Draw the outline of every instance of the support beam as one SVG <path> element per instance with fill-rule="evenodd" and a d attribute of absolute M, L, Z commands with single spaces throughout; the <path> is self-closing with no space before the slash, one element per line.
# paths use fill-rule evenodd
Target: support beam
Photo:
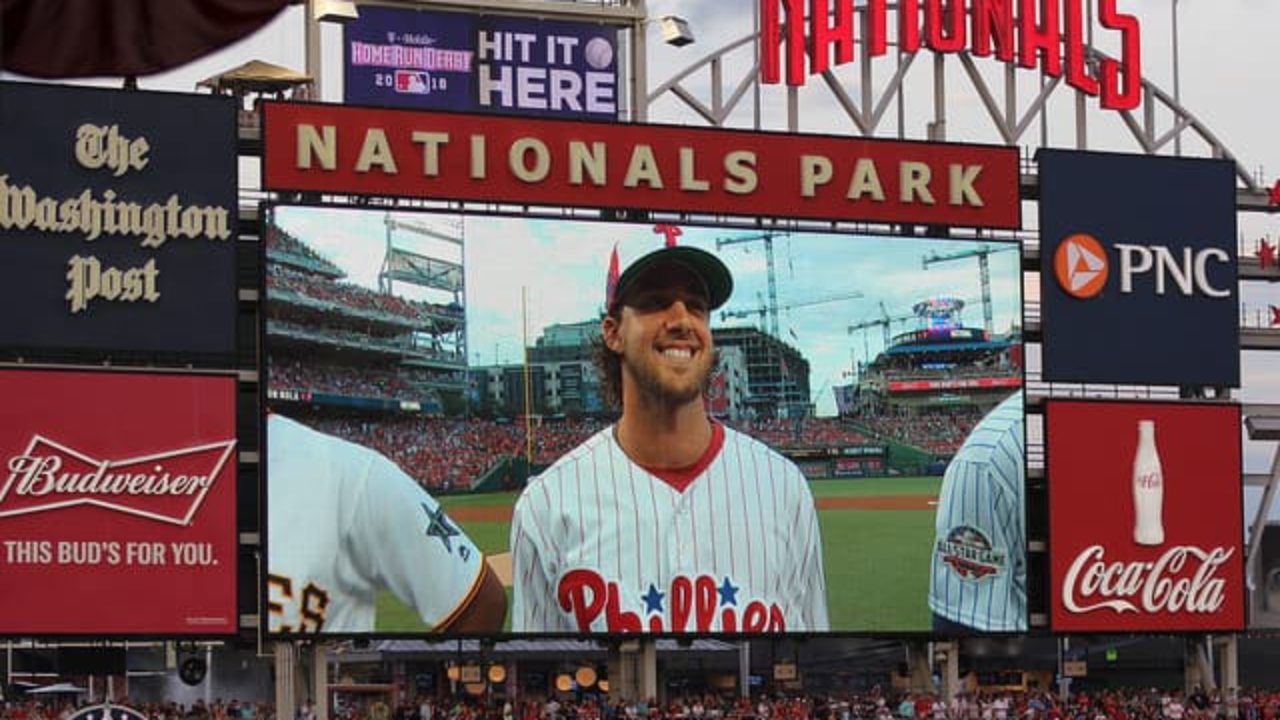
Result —
<path fill-rule="evenodd" d="M 291 642 L 277 642 L 274 647 L 275 681 L 275 695 L 276 715 L 280 718 L 293 718 L 297 716 L 297 704 L 295 690 L 295 672 L 297 663 L 296 648 Z"/>

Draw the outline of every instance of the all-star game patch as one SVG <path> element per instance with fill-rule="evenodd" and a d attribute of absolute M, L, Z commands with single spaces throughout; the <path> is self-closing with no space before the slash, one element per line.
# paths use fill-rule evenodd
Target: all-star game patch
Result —
<path fill-rule="evenodd" d="M 958 526 L 949 531 L 945 540 L 937 540 L 935 551 L 944 563 L 950 566 L 963 580 L 980 581 L 998 576 L 1006 570 L 1008 562 L 1008 555 L 1006 549 L 993 547 L 991 540 L 982 530 L 971 526 Z"/>

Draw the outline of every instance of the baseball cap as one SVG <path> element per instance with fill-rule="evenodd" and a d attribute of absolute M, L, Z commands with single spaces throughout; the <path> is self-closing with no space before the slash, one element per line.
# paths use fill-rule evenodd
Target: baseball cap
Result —
<path fill-rule="evenodd" d="M 690 246 L 667 246 L 636 259 L 619 277 L 610 297 L 606 299 L 610 312 L 642 278 L 666 265 L 676 265 L 688 270 L 701 281 L 707 291 L 708 309 L 714 310 L 724 304 L 732 293 L 733 281 L 728 268 L 712 253 Z"/>

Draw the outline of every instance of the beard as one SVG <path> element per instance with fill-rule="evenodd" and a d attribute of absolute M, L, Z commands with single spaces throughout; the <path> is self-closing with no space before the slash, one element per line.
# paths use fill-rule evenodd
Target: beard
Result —
<path fill-rule="evenodd" d="M 685 405 L 705 396 L 710 386 L 710 380 L 714 363 L 714 354 L 705 354 L 690 374 L 680 375 L 669 372 L 651 362 L 637 362 L 624 355 L 621 359 L 623 376 L 630 375 L 644 403 L 672 409 Z"/>

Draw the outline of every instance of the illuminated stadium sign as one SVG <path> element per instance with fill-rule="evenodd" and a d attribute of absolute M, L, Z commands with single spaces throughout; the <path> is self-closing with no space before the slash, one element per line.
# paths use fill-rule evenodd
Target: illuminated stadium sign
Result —
<path fill-rule="evenodd" d="M 1047 400 L 1045 425 L 1050 508 L 1051 626 L 1057 632 L 1112 632 L 1241 631 L 1245 625 L 1244 566 L 1239 405 L 1069 401 Z"/>
<path fill-rule="evenodd" d="M 1114 110 L 1133 110 L 1141 103 L 1141 69 L 1140 24 L 1135 16 L 1117 11 L 1117 0 L 1097 0 L 1098 21 L 1103 29 L 1114 31 L 1121 48 L 1120 59 L 1103 57 L 1095 67 L 1086 56 L 1088 39 L 1084 17 L 1087 0 L 1055 0 L 1023 1 L 1017 13 L 1008 0 L 957 0 L 950 3 L 910 1 L 898 2 L 891 18 L 886 0 L 870 0 L 864 6 L 865 24 L 856 22 L 853 2 L 834 2 L 834 13 L 829 0 L 761 0 L 761 81 L 769 85 L 782 82 L 784 60 L 786 81 L 791 85 L 804 85 L 808 75 L 820 74 L 832 67 L 853 62 L 860 46 L 866 46 L 868 59 L 888 53 L 890 19 L 899 29 L 896 38 L 897 52 L 914 53 L 924 47 L 940 53 L 968 52 L 978 57 L 994 56 L 1004 62 L 1041 70 L 1047 77 L 1065 78 L 1068 85 L 1085 94 L 1101 98 L 1102 107 Z M 781 50 L 784 40 L 787 48 L 785 58 Z M 1065 47 L 1065 65 L 1060 47 Z"/>
<path fill-rule="evenodd" d="M 0 119 L 6 131 L 0 134 L 0 262 L 6 269 L 6 282 L 0 285 L 0 304 L 21 309 L 23 320 L 0 324 L 0 345 L 25 350 L 176 352 L 228 355 L 235 350 L 235 271 L 236 193 L 235 106 L 230 98 L 65 87 L 27 83 L 6 83 L 0 86 Z"/>
<path fill-rule="evenodd" d="M 236 379 L 230 376 L 58 371 L 0 370 L 0 389 L 6 401 L 0 409 L 0 460 L 7 473 L 0 477 L 0 562 L 6 589 L 0 596 L 0 635 L 226 635 L 236 632 Z"/>
<path fill-rule="evenodd" d="M 919 271 L 920 259 L 938 251 L 985 248 L 990 242 L 792 231 L 794 278 L 778 279 L 782 298 L 822 300 L 793 308 L 779 338 L 760 319 L 754 299 L 768 287 L 767 272 L 744 247 L 719 250 L 735 284 L 732 296 L 709 322 L 718 362 L 704 406 L 726 432 L 742 433 L 761 444 L 721 449 L 726 463 L 768 447 L 812 488 L 820 535 L 826 547 L 856 545 L 857 551 L 817 556 L 804 582 L 825 581 L 824 614 L 782 595 L 763 579 L 800 570 L 785 557 L 795 546 L 793 517 L 776 509 L 788 501 L 767 473 L 706 474 L 678 493 L 641 468 L 584 484 L 554 520 L 557 543 L 591 545 L 553 567 L 520 570 L 522 536 L 535 532 L 511 491 L 544 487 L 549 466 L 604 431 L 618 417 L 591 355 L 601 333 L 610 258 L 616 243 L 620 268 L 664 244 L 664 232 L 647 224 L 486 215 L 278 206 L 267 212 L 265 326 L 267 421 L 264 625 L 272 635 L 387 636 L 437 631 L 451 636 L 479 631 L 466 623 L 492 572 L 514 600 L 497 632 L 510 634 L 929 632 L 933 624 L 928 592 L 943 471 L 979 417 L 1021 385 L 1021 285 L 1018 253 L 991 257 L 992 344 L 965 349 L 970 339 L 931 345 L 927 353 L 892 355 L 877 327 L 851 338 L 847 320 L 911 308 L 923 298 L 977 298 L 979 278 Z M 957 579 L 951 601 L 1007 591 L 1025 558 L 1023 545 L 990 527 L 993 517 L 964 519 L 956 508 L 946 525 L 975 527 L 998 544 L 1002 571 Z M 727 237 L 750 242 L 750 230 L 685 225 L 679 228 L 679 247 L 710 249 Z M 629 518 L 683 497 L 691 504 L 680 528 Z M 330 572 L 336 555 L 370 581 L 354 590 Z M 731 545 L 725 540 L 731 527 L 765 525 L 782 513 L 787 520 Z M 989 384 L 961 399 L 945 378 L 989 378 Z M 367 469 L 377 481 L 352 490 L 344 467 Z M 1001 624 L 1026 629 L 1025 605 L 1009 605 Z M 648 564 L 655 553 L 684 557 L 681 572 Z M 859 529 L 880 523 L 901 524 L 900 532 L 867 538 Z M 845 295 L 850 268 L 861 269 L 860 297 Z M 592 520 L 627 525 L 597 540 Z M 937 383 L 909 394 L 891 390 L 899 381 Z M 827 390 L 858 376 L 844 403 Z M 370 514 L 350 523 L 353 491 Z M 1020 529 L 1020 509 L 999 522 Z M 530 579 L 547 572 L 551 595 Z M 866 356 L 851 363 L 849 347 Z"/>
<path fill-rule="evenodd" d="M 1017 148 L 758 133 L 651 125 L 644 126 L 265 102 L 263 187 L 269 189 L 580 207 L 615 208 L 983 227 L 1018 228 L 1020 224 Z"/>
<path fill-rule="evenodd" d="M 406 108 L 454 110 L 572 118 L 616 120 L 618 111 L 617 30 L 596 24 L 491 15 L 369 6 L 361 8 L 360 17 L 344 26 L 345 52 L 344 98 L 347 104 L 369 104 Z"/>
<path fill-rule="evenodd" d="M 1060 381 L 1239 386 L 1240 377 L 1238 285 L 1236 262 L 1235 166 L 1232 161 L 1041 150 L 1038 156 L 1041 182 L 1041 276 L 1044 379 Z"/>

